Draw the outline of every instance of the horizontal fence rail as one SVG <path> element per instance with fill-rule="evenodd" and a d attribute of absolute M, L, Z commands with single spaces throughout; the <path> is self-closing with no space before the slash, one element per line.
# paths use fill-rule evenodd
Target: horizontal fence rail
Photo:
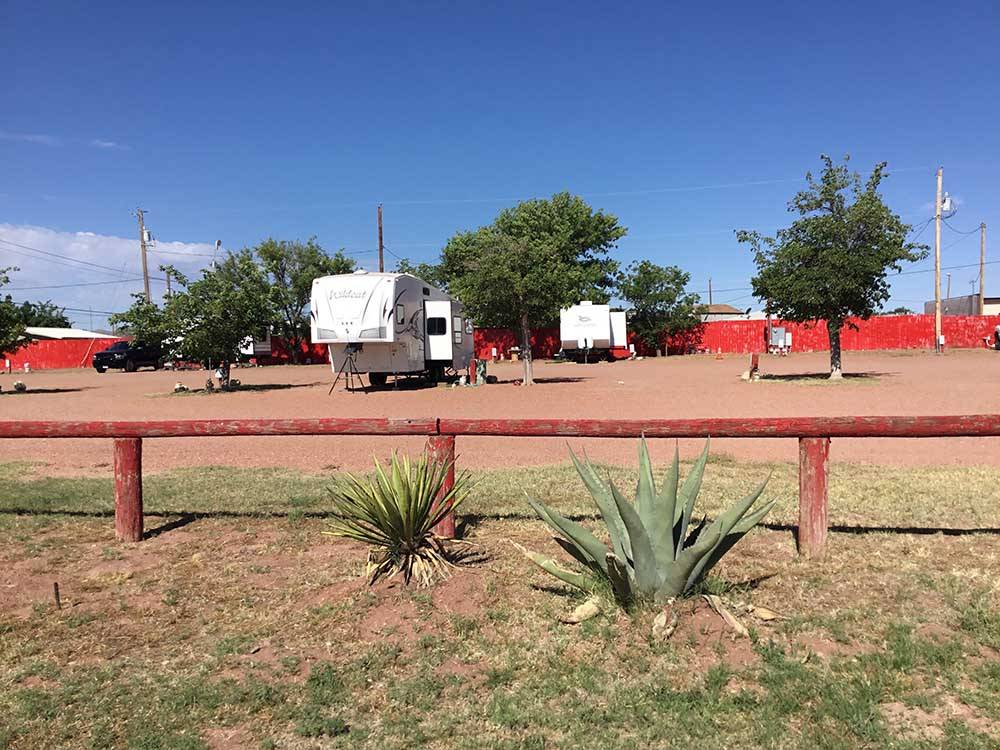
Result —
<path fill-rule="evenodd" d="M 15 438 L 214 437 L 231 436 L 330 435 L 432 435 L 533 437 L 652 438 L 795 438 L 818 437 L 845 438 L 923 438 L 1000 436 L 1000 414 L 945 416 L 875 416 L 617 420 L 613 419 L 469 419 L 436 418 L 416 419 L 394 418 L 228 419 L 138 421 L 0 421 L 0 439 Z"/>
<path fill-rule="evenodd" d="M 142 479 L 142 438 L 323 435 L 426 436 L 428 455 L 453 465 L 440 496 L 447 496 L 454 480 L 455 441 L 457 436 L 621 438 L 790 438 L 799 440 L 799 519 L 796 538 L 800 554 L 818 558 L 825 551 L 828 511 L 829 455 L 831 438 L 931 438 L 1000 436 L 1000 414 L 977 415 L 828 417 L 610 420 L 602 419 L 467 419 L 438 418 L 404 419 L 383 418 L 235 419 L 139 421 L 0 421 L 0 439 L 114 438 L 114 454 L 116 536 L 123 541 L 137 542 L 143 538 Z M 454 517 L 451 513 L 436 530 L 444 536 L 454 535 Z"/>
<path fill-rule="evenodd" d="M 0 438 L 101 438 L 134 437 L 144 438 L 187 437 L 325 435 L 438 435 L 438 420 L 433 418 L 417 419 L 316 418 L 312 419 L 232 419 L 139 421 L 97 421 L 77 422 L 55 421 L 0 421 Z"/>
<path fill-rule="evenodd" d="M 876 437 L 963 437 L 1000 435 L 1000 415 L 966 415 L 962 416 L 913 416 L 756 418 L 606 420 L 556 419 L 439 419 L 439 433 L 458 436 L 587 437 L 623 438 L 644 436 L 651 438 L 733 438 Z"/>

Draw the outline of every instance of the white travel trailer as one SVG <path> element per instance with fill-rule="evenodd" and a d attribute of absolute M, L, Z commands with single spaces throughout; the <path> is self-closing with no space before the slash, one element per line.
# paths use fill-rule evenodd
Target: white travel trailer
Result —
<path fill-rule="evenodd" d="M 347 368 L 359 373 L 367 373 L 372 386 L 384 385 L 389 375 L 426 375 L 432 379 L 440 378 L 449 370 L 467 369 L 473 352 L 472 323 L 466 319 L 463 306 L 459 301 L 421 280 L 408 274 L 359 272 L 318 278 L 313 281 L 311 300 L 311 331 L 313 343 L 327 343 L 331 367 L 336 374 Z"/>
<path fill-rule="evenodd" d="M 626 319 L 624 312 L 611 312 L 609 305 L 594 304 L 588 300 L 560 311 L 560 336 L 562 350 L 568 357 L 581 360 L 602 358 L 615 359 L 626 358 L 630 354 L 627 340 Z"/>

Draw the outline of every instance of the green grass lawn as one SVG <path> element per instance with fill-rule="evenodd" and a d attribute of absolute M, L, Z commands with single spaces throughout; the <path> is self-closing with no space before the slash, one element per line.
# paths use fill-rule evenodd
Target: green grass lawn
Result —
<path fill-rule="evenodd" d="M 509 541 L 557 555 L 559 551 L 520 499 L 523 488 L 586 522 L 593 512 L 571 467 L 479 472 L 475 492 L 464 512 L 475 561 L 429 591 L 363 583 L 364 548 L 321 535 L 329 475 L 304 475 L 281 470 L 189 469 L 148 476 L 144 484 L 150 529 L 190 511 L 207 514 L 133 546 L 113 541 L 111 479 L 52 479 L 37 465 L 0 465 L 0 748 L 114 748 L 192 750 L 211 748 L 736 748 L 1000 748 L 1000 538 L 995 534 L 903 534 L 889 527 L 1000 528 L 1000 501 L 989 469 L 894 470 L 838 464 L 832 470 L 831 523 L 884 528 L 865 534 L 834 533 L 825 561 L 799 561 L 788 530 L 759 530 L 725 558 L 712 585 L 737 610 L 746 604 L 773 609 L 785 618 L 766 622 L 743 616 L 751 637 L 738 640 L 695 601 L 688 603 L 677 633 L 667 642 L 651 637 L 652 611 L 625 615 L 607 607 L 600 616 L 575 627 L 558 622 L 581 598 L 528 565 Z M 740 463 L 717 457 L 710 465 L 698 506 L 711 515 L 774 469 L 769 494 L 779 500 L 773 521 L 794 521 L 797 484 L 795 466 Z M 629 471 L 611 468 L 624 486 L 633 484 Z M 52 583 L 59 582 L 62 608 L 56 609 Z"/>
<path fill-rule="evenodd" d="M 1000 528 L 1000 488 L 995 467 L 971 467 L 903 469 L 835 462 L 830 469 L 830 524 L 869 527 Z M 252 469 L 209 466 L 175 470 L 144 476 L 144 503 L 147 514 L 189 513 L 267 515 L 293 513 L 323 514 L 334 473 L 310 474 L 275 468 Z M 526 491 L 571 515 L 594 515 L 594 508 L 571 464 L 558 466 L 476 471 L 472 476 L 476 486 L 464 513 L 474 516 L 525 518 L 532 517 L 523 497 Z M 113 478 L 45 478 L 43 465 L 27 463 L 0 464 L 0 512 L 111 512 L 113 508 Z M 796 464 L 738 462 L 723 455 L 710 458 L 699 500 L 701 511 L 713 515 L 770 475 L 767 495 L 779 501 L 769 521 L 790 524 L 797 519 L 798 476 Z M 635 487 L 635 470 L 603 466 L 621 487 Z M 691 467 L 682 463 L 682 473 Z"/>

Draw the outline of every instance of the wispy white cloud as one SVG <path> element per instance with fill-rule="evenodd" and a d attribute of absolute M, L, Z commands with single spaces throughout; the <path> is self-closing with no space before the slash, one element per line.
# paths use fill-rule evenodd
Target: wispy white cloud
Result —
<path fill-rule="evenodd" d="M 130 146 L 115 141 L 97 138 L 86 141 L 82 139 L 72 139 L 66 140 L 62 138 L 46 134 L 34 133 L 20 133 L 0 130 L 0 140 L 54 147 L 62 146 L 67 144 L 80 144 L 85 143 L 91 147 L 106 150 L 130 150 Z"/>
<path fill-rule="evenodd" d="M 5 295 L 9 293 L 15 300 L 51 300 L 60 305 L 85 310 L 122 311 L 132 302 L 131 295 L 142 290 L 139 243 L 137 238 L 104 235 L 86 231 L 64 232 L 42 227 L 0 223 L 0 267 L 17 266 L 20 270 L 11 274 L 11 283 L 1 291 Z M 149 261 L 152 293 L 159 298 L 165 287 L 158 265 L 171 264 L 184 273 L 196 277 L 201 269 L 210 265 L 214 244 L 158 241 L 150 248 Z M 87 327 L 90 319 L 89 313 L 68 312 L 69 317 Z M 94 313 L 94 326 L 104 327 L 105 315 Z"/>
<path fill-rule="evenodd" d="M 101 149 L 124 150 L 129 150 L 129 146 L 112 141 L 98 139 L 90 140 L 90 146 Z"/>
<path fill-rule="evenodd" d="M 54 136 L 43 134 L 21 133 L 14 133 L 0 130 L 0 140 L 4 140 L 30 143 L 47 146 L 58 146 L 62 145 L 62 140 Z"/>

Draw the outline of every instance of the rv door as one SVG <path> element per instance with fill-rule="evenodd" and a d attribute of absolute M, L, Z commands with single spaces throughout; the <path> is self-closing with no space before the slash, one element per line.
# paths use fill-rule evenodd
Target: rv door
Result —
<path fill-rule="evenodd" d="M 426 338 L 425 359 L 429 361 L 446 361 L 450 363 L 453 359 L 452 348 L 452 340 L 451 303 L 448 299 L 440 301 L 424 301 L 424 315 L 426 330 Z"/>

